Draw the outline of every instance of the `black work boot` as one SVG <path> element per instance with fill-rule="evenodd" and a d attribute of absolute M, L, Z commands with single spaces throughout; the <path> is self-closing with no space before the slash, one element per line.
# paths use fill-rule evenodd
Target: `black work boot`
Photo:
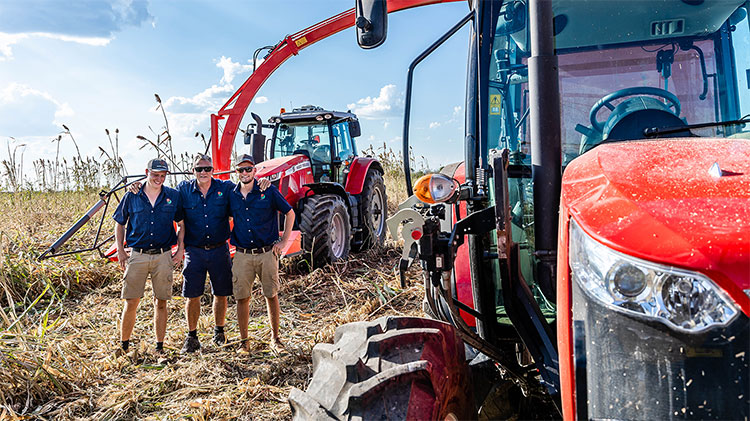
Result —
<path fill-rule="evenodd" d="M 192 353 L 196 351 L 200 350 L 201 346 L 199 341 L 197 337 L 192 336 L 188 336 L 185 341 L 183 346 L 180 352 L 181 354 Z"/>
<path fill-rule="evenodd" d="M 225 335 L 223 328 L 223 326 L 216 326 L 214 329 L 213 340 L 214 344 L 218 347 L 221 347 L 226 344 L 226 340 Z"/>

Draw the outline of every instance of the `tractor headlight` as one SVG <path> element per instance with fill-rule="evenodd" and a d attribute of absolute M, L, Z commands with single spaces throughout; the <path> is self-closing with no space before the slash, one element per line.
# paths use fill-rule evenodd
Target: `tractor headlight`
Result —
<path fill-rule="evenodd" d="M 602 303 L 617 310 L 657 320 L 677 330 L 693 333 L 705 330 L 713 326 L 727 325 L 739 312 L 735 304 L 708 278 L 701 274 L 641 260 L 612 250 L 591 238 L 581 230 L 574 220 L 570 220 L 569 259 L 572 276 L 582 289 Z"/>
<path fill-rule="evenodd" d="M 450 203 L 456 200 L 459 187 L 459 183 L 454 179 L 442 174 L 436 173 L 422 176 L 417 181 L 414 188 L 414 193 L 417 198 L 426 203 L 434 204 L 435 203 L 448 202 Z"/>

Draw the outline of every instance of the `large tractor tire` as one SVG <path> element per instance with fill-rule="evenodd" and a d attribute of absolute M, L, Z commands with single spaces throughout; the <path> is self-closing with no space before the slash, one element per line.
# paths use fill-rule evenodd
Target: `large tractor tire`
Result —
<path fill-rule="evenodd" d="M 383 246 L 386 234 L 387 204 L 387 196 L 382 174 L 378 171 L 374 169 L 369 169 L 365 181 L 362 192 L 360 195 L 362 202 L 363 240 L 357 251 L 364 250 L 377 246 Z"/>
<path fill-rule="evenodd" d="M 476 414 L 463 343 L 450 325 L 430 319 L 401 317 L 385 317 L 371 322 L 355 322 L 337 328 L 333 344 L 317 344 L 313 349 L 313 376 L 306 392 L 294 388 L 289 398 L 294 420 L 452 420 L 476 419 Z"/>
<path fill-rule="evenodd" d="M 323 266 L 330 262 L 348 257 L 350 249 L 350 241 L 351 233 L 350 220 L 347 208 L 340 196 L 330 194 L 312 195 L 307 201 L 301 213 L 299 225 L 302 233 L 302 244 L 306 257 L 314 268 Z"/>

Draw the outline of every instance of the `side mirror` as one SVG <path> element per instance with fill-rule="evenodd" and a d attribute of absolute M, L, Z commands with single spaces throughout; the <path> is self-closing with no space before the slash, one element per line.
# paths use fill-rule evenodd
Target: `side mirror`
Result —
<path fill-rule="evenodd" d="M 355 20 L 357 39 L 359 46 L 364 49 L 369 49 L 374 48 L 380 45 L 385 41 L 387 30 L 387 0 L 355 0 Z"/>
<path fill-rule="evenodd" d="M 358 120 L 353 120 L 348 122 L 348 126 L 350 135 L 352 138 L 359 137 L 361 134 L 361 129 L 360 124 Z"/>

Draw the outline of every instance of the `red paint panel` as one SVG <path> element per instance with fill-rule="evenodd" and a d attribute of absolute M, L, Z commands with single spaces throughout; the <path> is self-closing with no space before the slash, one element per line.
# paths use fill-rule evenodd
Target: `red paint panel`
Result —
<path fill-rule="evenodd" d="M 354 195 L 362 192 L 368 169 L 375 160 L 374 158 L 364 157 L 356 157 L 351 164 L 349 170 L 350 170 L 346 181 L 345 190 L 349 193 Z"/>
<path fill-rule="evenodd" d="M 672 139 L 604 144 L 571 162 L 563 178 L 562 195 L 571 217 L 576 219 L 586 233 L 614 250 L 639 258 L 703 273 L 710 278 L 737 303 L 745 314 L 750 315 L 750 298 L 742 290 L 750 288 L 750 141 L 741 139 Z M 722 170 L 734 174 L 716 178 L 709 174 L 709 168 L 717 162 Z"/>
<path fill-rule="evenodd" d="M 456 291 L 458 300 L 471 308 L 474 308 L 471 282 L 470 261 L 468 247 L 468 242 L 464 242 L 457 250 L 454 264 L 454 268 L 456 280 Z M 461 163 L 452 177 L 461 183 L 465 183 L 465 164 Z M 476 319 L 464 311 L 459 310 L 465 322 L 472 327 L 476 326 Z M 459 207 L 460 214 L 462 218 L 466 216 L 466 202 L 460 202 Z M 457 221 L 454 211 L 451 217 L 454 225 Z"/>
<path fill-rule="evenodd" d="M 312 169 L 309 165 L 309 159 L 303 155 L 292 155 L 292 156 L 276 158 L 262 162 L 257 165 L 258 169 L 256 176 L 259 178 L 267 178 L 277 174 L 282 174 L 279 185 L 282 194 L 290 205 L 295 206 L 299 199 L 303 197 L 309 189 L 303 185 L 313 183 Z M 293 170 L 297 166 L 303 166 L 304 168 Z M 293 173 L 289 174 L 290 171 L 294 171 Z M 304 167 L 306 162 L 308 165 Z"/>

